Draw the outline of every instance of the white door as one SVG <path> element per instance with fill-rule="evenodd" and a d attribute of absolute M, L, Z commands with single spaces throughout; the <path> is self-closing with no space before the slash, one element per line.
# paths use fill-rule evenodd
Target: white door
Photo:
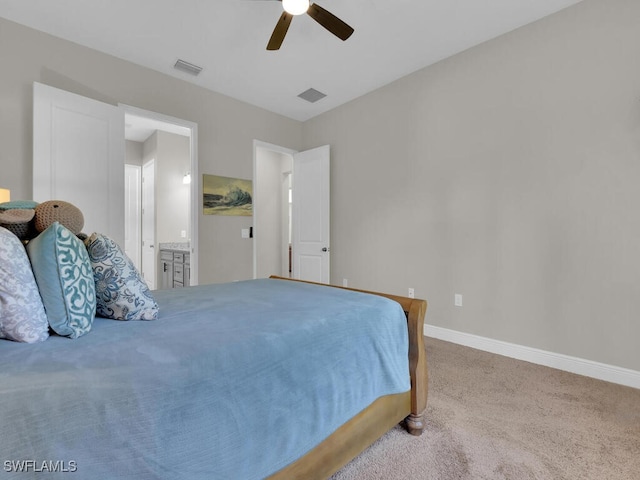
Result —
<path fill-rule="evenodd" d="M 152 290 L 156 290 L 156 263 L 155 240 L 155 161 L 151 160 L 143 165 L 142 172 L 142 275 L 148 287 Z"/>
<path fill-rule="evenodd" d="M 329 243 L 330 227 L 330 152 L 329 144 L 314 149 L 294 154 L 293 169 L 292 203 L 293 213 L 292 228 L 293 278 L 324 283 L 330 283 L 330 247 Z"/>
<path fill-rule="evenodd" d="M 124 246 L 125 252 L 140 272 L 141 269 L 141 168 L 139 165 L 133 165 L 125 164 L 125 239 Z"/>
<path fill-rule="evenodd" d="M 281 230 L 281 237 L 282 241 L 280 246 L 281 258 L 281 276 L 286 277 L 291 277 L 293 272 L 291 268 L 292 262 L 291 256 L 292 246 L 292 167 L 292 163 L 290 163 L 290 168 L 288 172 L 283 173 L 281 188 L 281 214 L 280 218 Z M 293 156 L 290 160 L 293 161 Z"/>
<path fill-rule="evenodd" d="M 99 232 L 107 235 L 121 246 L 124 242 L 124 113 L 117 107 L 38 83 L 34 83 L 33 154 L 33 200 L 40 202 L 55 199 L 70 202 L 82 211 L 84 218 L 84 227 L 82 231 L 88 234 Z"/>

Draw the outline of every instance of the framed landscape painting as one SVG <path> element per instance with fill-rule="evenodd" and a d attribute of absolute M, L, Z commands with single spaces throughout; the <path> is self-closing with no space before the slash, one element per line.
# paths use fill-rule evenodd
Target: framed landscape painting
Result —
<path fill-rule="evenodd" d="M 252 216 L 252 181 L 249 180 L 203 174 L 203 214 L 208 215 L 247 216 Z"/>

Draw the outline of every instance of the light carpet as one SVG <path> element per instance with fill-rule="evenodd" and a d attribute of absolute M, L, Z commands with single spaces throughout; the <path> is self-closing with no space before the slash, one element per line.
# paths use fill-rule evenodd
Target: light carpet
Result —
<path fill-rule="evenodd" d="M 398 426 L 386 434 L 358 457 L 333 476 L 331 480 L 394 480 L 429 479 L 440 480 L 459 479 L 640 480 L 640 390 L 577 375 L 433 339 L 425 338 L 429 365 L 429 397 L 426 415 L 426 431 L 419 437 L 413 437 Z"/>

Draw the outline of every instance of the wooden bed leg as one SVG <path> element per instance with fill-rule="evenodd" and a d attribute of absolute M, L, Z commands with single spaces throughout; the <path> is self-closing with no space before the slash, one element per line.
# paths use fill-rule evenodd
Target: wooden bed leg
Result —
<path fill-rule="evenodd" d="M 419 436 L 423 433 L 425 426 L 423 422 L 423 415 L 417 415 L 411 414 L 405 418 L 405 427 L 410 434 L 415 436 Z"/>
<path fill-rule="evenodd" d="M 428 384 L 428 375 L 426 353 L 424 341 L 424 322 L 427 305 L 426 301 L 417 299 L 412 301 L 407 315 L 409 338 L 409 363 L 411 379 L 411 413 L 405 420 L 405 426 L 409 433 L 416 436 L 421 435 L 425 427 L 423 417 L 427 406 Z"/>

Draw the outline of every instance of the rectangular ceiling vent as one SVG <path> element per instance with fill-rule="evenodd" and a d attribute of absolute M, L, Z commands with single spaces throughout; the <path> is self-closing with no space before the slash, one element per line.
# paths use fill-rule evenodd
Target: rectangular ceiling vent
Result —
<path fill-rule="evenodd" d="M 195 65 L 180 59 L 178 59 L 174 66 L 175 69 L 180 70 L 189 74 L 196 76 L 202 71 L 202 67 Z"/>
<path fill-rule="evenodd" d="M 299 97 L 311 103 L 314 103 L 323 98 L 327 95 L 313 88 L 309 88 L 309 89 L 299 94 L 298 97 Z"/>

